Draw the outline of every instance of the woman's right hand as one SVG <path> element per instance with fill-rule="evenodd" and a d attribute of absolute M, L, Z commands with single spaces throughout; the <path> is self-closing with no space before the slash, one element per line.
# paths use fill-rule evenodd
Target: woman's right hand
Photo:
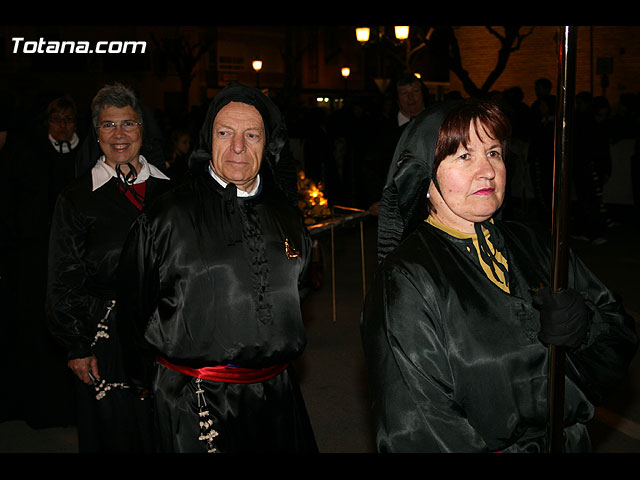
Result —
<path fill-rule="evenodd" d="M 549 287 L 544 287 L 535 291 L 532 297 L 534 307 L 540 310 L 540 325 L 539 338 L 544 344 L 549 345 L 565 346 L 573 349 L 579 347 L 586 338 L 590 315 L 590 311 L 586 305 L 580 293 L 572 289 L 567 289 L 556 292 Z"/>
<path fill-rule="evenodd" d="M 69 360 L 68 365 L 69 367 L 81 381 L 91 386 L 94 382 L 91 375 L 97 380 L 100 379 L 98 371 L 97 358 L 92 355 L 91 356 Z"/>

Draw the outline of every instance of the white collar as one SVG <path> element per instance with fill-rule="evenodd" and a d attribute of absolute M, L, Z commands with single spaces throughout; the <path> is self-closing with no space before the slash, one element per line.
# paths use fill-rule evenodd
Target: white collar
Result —
<path fill-rule="evenodd" d="M 398 126 L 402 126 L 406 123 L 408 123 L 411 119 L 412 118 L 405 115 L 400 111 L 399 110 L 397 118 L 398 120 Z"/>
<path fill-rule="evenodd" d="M 245 190 L 237 189 L 237 197 L 250 197 L 255 195 L 257 191 L 260 184 L 260 174 L 256 178 L 256 182 L 253 189 L 249 192 L 243 191 Z M 225 189 L 227 185 L 227 182 L 223 181 L 213 170 L 209 164 L 208 170 L 212 177 Z"/>
<path fill-rule="evenodd" d="M 105 184 L 113 177 L 117 177 L 116 170 L 106 163 L 104 154 L 95 164 L 91 171 L 92 177 L 93 192 Z M 153 177 L 166 180 L 170 179 L 156 167 L 146 161 L 146 159 L 141 155 L 139 155 L 139 159 L 141 166 L 134 184 L 142 183 L 146 181 L 149 177 Z"/>
<path fill-rule="evenodd" d="M 52 145 L 55 150 L 61 153 L 68 153 L 72 150 L 76 148 L 79 143 L 79 139 L 78 135 L 74 132 L 70 141 L 69 142 L 65 141 L 59 141 L 54 138 L 51 134 L 48 134 L 48 138 Z"/>

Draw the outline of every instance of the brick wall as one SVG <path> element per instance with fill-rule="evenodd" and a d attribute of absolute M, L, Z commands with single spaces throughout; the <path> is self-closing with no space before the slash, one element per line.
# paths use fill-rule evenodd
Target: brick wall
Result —
<path fill-rule="evenodd" d="M 576 59 L 576 91 L 588 90 L 592 92 L 594 96 L 605 95 L 613 107 L 617 105 L 620 94 L 629 93 L 639 94 L 640 88 L 640 26 L 586 26 L 578 28 Z M 515 86 L 521 87 L 525 95 L 525 103 L 530 104 L 535 99 L 534 88 L 534 81 L 541 77 L 549 78 L 554 85 L 554 94 L 557 87 L 558 75 L 558 48 L 556 44 L 558 33 L 558 26 L 535 26 L 532 34 L 523 41 L 521 49 L 511 54 L 506 70 L 491 89 L 500 90 Z M 458 39 L 464 67 L 470 74 L 477 86 L 481 85 L 495 65 L 500 42 L 482 26 L 464 26 L 456 28 L 456 35 Z M 612 58 L 613 72 L 609 77 L 609 87 L 603 91 L 601 84 L 601 76 L 596 74 L 597 58 Z M 463 91 L 460 80 L 451 72 L 450 77 L 450 89 Z M 521 31 L 526 31 L 531 27 L 523 27 Z"/>

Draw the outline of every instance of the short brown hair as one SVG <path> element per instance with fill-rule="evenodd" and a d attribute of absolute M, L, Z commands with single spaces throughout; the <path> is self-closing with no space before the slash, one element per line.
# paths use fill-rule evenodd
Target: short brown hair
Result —
<path fill-rule="evenodd" d="M 57 98 L 50 102 L 47 108 L 47 118 L 54 114 L 59 113 L 66 110 L 70 110 L 75 121 L 77 114 L 77 110 L 76 105 L 72 98 L 68 96 L 62 96 L 64 97 Z"/>
<path fill-rule="evenodd" d="M 500 141 L 504 155 L 511 133 L 511 126 L 507 117 L 496 102 L 470 98 L 463 101 L 448 113 L 439 130 L 435 151 L 433 171 L 435 173 L 441 161 L 446 157 L 455 153 L 460 145 L 466 146 L 469 141 L 471 126 L 472 122 L 478 129 L 480 125 L 491 138 Z"/>

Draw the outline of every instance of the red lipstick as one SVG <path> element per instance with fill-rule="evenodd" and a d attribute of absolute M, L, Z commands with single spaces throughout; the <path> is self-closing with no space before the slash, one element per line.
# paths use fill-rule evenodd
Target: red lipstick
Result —
<path fill-rule="evenodd" d="M 474 192 L 474 195 L 477 195 L 484 196 L 493 194 L 495 190 L 495 188 L 484 188 Z"/>

